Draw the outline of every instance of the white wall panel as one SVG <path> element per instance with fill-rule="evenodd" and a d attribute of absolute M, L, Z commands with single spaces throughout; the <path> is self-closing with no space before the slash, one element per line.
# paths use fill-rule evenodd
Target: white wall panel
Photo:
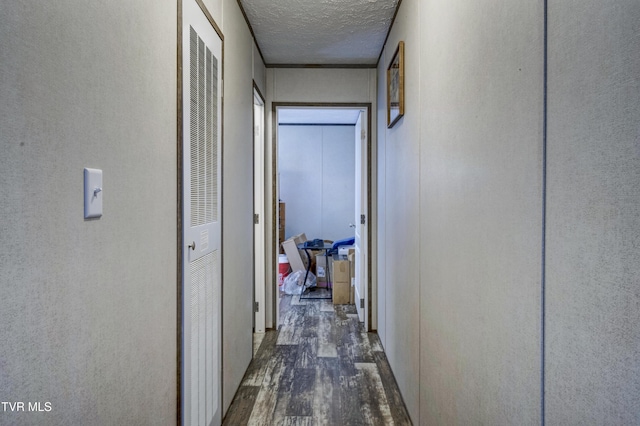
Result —
<path fill-rule="evenodd" d="M 379 67 L 380 79 L 399 39 L 407 42 L 407 95 L 420 97 L 418 109 L 408 99 L 406 116 L 379 138 L 380 207 L 379 238 L 387 255 L 380 257 L 384 279 L 380 279 L 381 337 L 414 422 L 422 424 L 633 424 L 639 420 L 638 379 L 638 280 L 639 178 L 638 121 L 640 114 L 640 61 L 637 54 L 640 10 L 636 2 L 548 2 L 549 32 L 544 40 L 545 4 L 488 0 L 474 3 L 404 0 Z M 401 336 L 417 326 L 407 312 L 407 296 L 419 294 L 419 349 L 403 343 Z M 416 279 L 390 251 L 398 251 L 401 240 L 408 247 L 403 253 L 416 251 L 420 270 L 415 287 L 404 282 Z M 408 376 L 414 354 L 419 354 L 419 418 L 413 401 L 416 383 Z M 412 151 L 419 153 L 419 206 L 414 203 Z M 544 106 L 545 41 L 548 47 L 548 110 Z M 417 246 L 405 228 L 418 228 L 421 234 Z M 548 124 L 547 155 L 543 157 L 545 116 Z M 417 221 L 408 211 L 418 208 Z M 543 186 L 544 170 L 547 174 L 546 195 Z M 377 100 L 382 104 L 385 95 L 382 89 Z M 543 208 L 546 199 L 546 236 Z"/>
<path fill-rule="evenodd" d="M 223 6 L 225 7 L 230 7 L 225 4 L 223 5 L 224 1 L 222 0 L 202 0 L 203 4 L 204 4 L 214 20 L 216 22 L 220 29 L 222 29 L 225 23 L 224 22 Z M 226 13 L 229 11 L 225 10 L 224 12 Z"/>
<path fill-rule="evenodd" d="M 279 139 L 278 156 L 280 187 L 280 198 L 285 204 L 286 211 L 285 230 L 285 238 L 304 232 L 308 238 L 322 238 L 322 194 L 322 126 L 279 126 Z"/>
<path fill-rule="evenodd" d="M 276 68 L 271 72 L 274 80 L 273 87 L 274 92 L 272 100 L 279 102 L 371 102 L 369 87 L 371 76 L 371 69 L 292 69 Z"/>
<path fill-rule="evenodd" d="M 223 411 L 227 410 L 252 357 L 253 299 L 253 123 L 253 80 L 254 66 L 251 35 L 236 1 L 223 0 L 224 26 L 224 107 L 223 174 L 223 362 Z"/>
<path fill-rule="evenodd" d="M 427 424 L 540 424 L 541 288 L 543 61 L 542 3 L 518 3 L 491 0 L 476 2 L 429 3 L 421 12 L 423 18 L 421 60 L 422 91 L 421 212 L 421 421 Z"/>
<path fill-rule="evenodd" d="M 638 424 L 640 420 L 640 267 L 640 66 L 640 4 L 633 0 L 612 2 L 584 1 L 550 1 L 549 7 L 548 208 L 547 231 L 547 369 L 546 399 L 548 424 Z"/>
<path fill-rule="evenodd" d="M 286 221 L 285 238 L 304 232 L 309 239 L 317 238 L 335 240 L 346 238 L 353 235 L 353 229 L 348 226 L 355 221 L 355 163 L 354 126 L 279 126 L 280 199 L 286 203 Z"/>
<path fill-rule="evenodd" d="M 385 112 L 384 121 L 380 128 L 385 130 L 384 151 L 380 150 L 377 155 L 384 156 L 385 178 L 384 187 L 380 187 L 378 191 L 384 191 L 385 202 L 383 208 L 385 235 L 385 257 L 379 257 L 378 262 L 384 262 L 384 276 L 379 276 L 379 281 L 384 281 L 384 293 L 379 296 L 384 299 L 386 323 L 385 322 L 384 348 L 413 421 L 419 423 L 419 412 L 420 300 L 420 170 L 420 137 L 419 32 L 419 3 L 414 1 L 403 1 L 382 58 L 384 75 L 378 77 L 386 80 L 386 69 L 400 40 L 404 40 L 407 63 L 405 81 L 405 102 L 406 114 L 390 129 L 386 129 L 386 92 L 379 93 L 378 104 Z"/>
<path fill-rule="evenodd" d="M 0 299 L 0 377 L 2 401 L 51 401 L 51 412 L 0 413 L 0 424 L 169 424 L 176 421 L 176 275 L 176 163 L 176 73 L 177 8 L 175 2 L 125 1 L 98 3 L 69 1 L 51 2 L 5 2 L 0 9 L 0 151 L 0 287 L 3 295 Z M 104 215 L 98 220 L 83 221 L 83 167 L 103 169 Z"/>
<path fill-rule="evenodd" d="M 354 236 L 354 229 L 348 225 L 355 223 L 355 199 L 356 195 L 355 180 L 355 126 L 327 126 L 323 128 L 322 198 L 323 202 L 322 209 L 322 235 L 327 235 L 326 239 L 334 241 Z"/>

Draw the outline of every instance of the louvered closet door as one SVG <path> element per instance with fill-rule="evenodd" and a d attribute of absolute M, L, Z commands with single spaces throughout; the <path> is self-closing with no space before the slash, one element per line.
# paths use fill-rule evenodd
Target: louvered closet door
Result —
<path fill-rule="evenodd" d="M 183 425 L 220 424 L 220 357 L 221 337 L 220 323 L 221 249 L 220 203 L 221 175 L 221 69 L 221 40 L 195 1 L 183 0 L 183 73 L 182 77 L 183 97 L 183 201 L 183 228 L 184 242 L 182 312 L 182 379 L 181 388 Z"/>

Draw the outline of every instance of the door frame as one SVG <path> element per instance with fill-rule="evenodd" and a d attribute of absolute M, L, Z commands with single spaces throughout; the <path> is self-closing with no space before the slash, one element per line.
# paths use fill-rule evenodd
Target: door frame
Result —
<path fill-rule="evenodd" d="M 356 132 L 354 136 L 356 147 L 355 151 L 356 173 L 356 182 L 360 182 L 359 189 L 356 185 L 356 208 L 354 212 L 355 250 L 356 267 L 352 274 L 355 278 L 355 283 L 354 293 L 356 297 L 356 308 L 359 319 L 365 322 L 365 327 L 370 328 L 369 325 L 370 318 L 368 314 L 369 310 L 368 300 L 371 297 L 368 291 L 361 291 L 362 286 L 361 282 L 368 282 L 369 278 L 369 271 L 362 267 L 363 263 L 361 255 L 363 255 L 362 244 L 363 239 L 365 242 L 364 256 L 367 261 L 369 257 L 368 250 L 368 243 L 369 237 L 368 232 L 362 232 L 364 229 L 368 231 L 370 218 L 368 212 L 363 222 L 363 205 L 369 205 L 369 197 L 368 190 L 370 183 L 366 171 L 367 160 L 362 156 L 368 152 L 368 148 L 362 137 L 362 130 L 366 131 L 367 118 L 361 109 L 356 124 Z M 359 303 L 362 300 L 366 301 L 366 306 Z"/>
<path fill-rule="evenodd" d="M 253 164 L 254 201 L 253 208 L 254 215 L 258 214 L 258 223 L 254 223 L 253 261 L 254 269 L 253 273 L 254 281 L 254 304 L 257 303 L 258 310 L 256 313 L 254 307 L 254 333 L 264 333 L 266 328 L 266 295 L 267 279 L 266 256 L 266 225 L 265 221 L 266 213 L 265 170 L 266 162 L 265 140 L 266 130 L 266 121 L 265 117 L 266 101 L 255 81 L 253 81 L 253 94 L 252 103 L 254 107 L 253 121 L 254 137 Z M 255 110 L 257 100 L 261 101 L 262 113 L 262 130 L 261 135 L 262 143 L 261 158 L 257 158 L 256 147 L 257 143 L 255 129 L 257 124 Z M 262 230 L 262 237 L 261 241 L 256 241 L 256 230 Z M 256 174 L 257 171 L 262 171 L 262 178 L 258 180 Z M 262 166 L 260 169 L 256 163 L 257 159 L 262 161 Z M 256 198 L 260 199 L 262 205 L 257 205 Z M 261 197 L 257 197 L 259 191 L 262 193 Z"/>
<path fill-rule="evenodd" d="M 177 172 L 176 199 L 176 243 L 176 284 L 176 422 L 179 426 L 183 423 L 182 408 L 182 389 L 183 337 L 182 328 L 184 283 L 183 278 L 185 244 L 183 236 L 183 207 L 184 199 L 183 195 L 184 185 L 183 172 L 184 122 L 183 99 L 184 93 L 183 68 L 183 40 L 182 35 L 183 27 L 183 0 L 177 0 L 177 66 L 176 70 L 177 78 L 176 104 L 177 110 L 176 142 Z M 197 3 L 221 41 L 221 79 L 224 86 L 225 54 L 224 34 L 202 0 L 192 0 Z M 220 113 L 221 118 L 220 139 L 221 160 L 220 165 L 220 197 L 221 201 L 220 210 L 220 220 L 223 224 L 223 214 L 222 203 L 223 197 L 224 163 L 222 159 L 224 155 L 224 91 L 221 96 Z M 223 264 L 224 250 L 221 249 L 220 266 L 221 287 L 220 292 L 220 300 L 222 300 L 224 288 L 224 271 Z M 222 415 L 223 388 L 222 383 L 222 376 L 220 373 L 219 396 L 219 405 Z M 220 307 L 220 345 L 222 341 L 223 319 L 223 306 L 221 302 Z M 220 346 L 220 372 L 224 371 L 224 353 Z M 221 242 L 223 238 L 224 230 L 221 226 Z"/>
<path fill-rule="evenodd" d="M 270 225 L 271 237 L 273 242 L 271 263 L 273 268 L 271 279 L 271 285 L 273 289 L 272 310 L 274 317 L 274 326 L 277 330 L 279 323 L 279 308 L 278 304 L 279 296 L 277 276 L 278 270 L 277 266 L 279 247 L 277 231 L 278 227 L 278 199 L 279 195 L 278 170 L 278 144 L 277 140 L 278 126 L 277 110 L 282 107 L 301 107 L 335 109 L 366 109 L 367 119 L 367 159 L 366 163 L 368 184 L 367 188 L 367 205 L 366 212 L 368 224 L 367 231 L 367 274 L 368 278 L 366 287 L 367 301 L 365 323 L 368 327 L 367 331 L 373 331 L 372 325 L 373 311 L 375 307 L 373 300 L 373 279 L 372 273 L 373 257 L 377 254 L 373 253 L 372 230 L 374 222 L 372 218 L 373 209 L 372 184 L 372 103 L 354 102 L 272 102 L 271 121 L 271 154 L 272 158 L 271 175 L 272 196 L 270 202 L 270 206 L 272 221 Z"/>

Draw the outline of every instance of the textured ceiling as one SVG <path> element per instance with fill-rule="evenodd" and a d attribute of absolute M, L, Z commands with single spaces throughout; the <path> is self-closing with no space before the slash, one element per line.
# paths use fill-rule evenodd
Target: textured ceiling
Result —
<path fill-rule="evenodd" d="M 324 65 L 375 65 L 377 61 L 395 13 L 399 0 L 239 0 L 254 33 L 258 45 L 267 65 L 289 64 Z"/>

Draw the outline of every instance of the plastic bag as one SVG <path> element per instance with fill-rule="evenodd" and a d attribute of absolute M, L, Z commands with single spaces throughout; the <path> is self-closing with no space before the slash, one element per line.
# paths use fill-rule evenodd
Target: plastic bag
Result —
<path fill-rule="evenodd" d="M 301 294 L 301 287 L 303 283 L 306 271 L 302 270 L 301 271 L 297 271 L 290 274 L 284 279 L 283 290 L 285 294 L 292 295 L 297 295 Z M 311 272 L 309 272 L 306 283 L 305 289 L 316 286 L 316 276 Z"/>

